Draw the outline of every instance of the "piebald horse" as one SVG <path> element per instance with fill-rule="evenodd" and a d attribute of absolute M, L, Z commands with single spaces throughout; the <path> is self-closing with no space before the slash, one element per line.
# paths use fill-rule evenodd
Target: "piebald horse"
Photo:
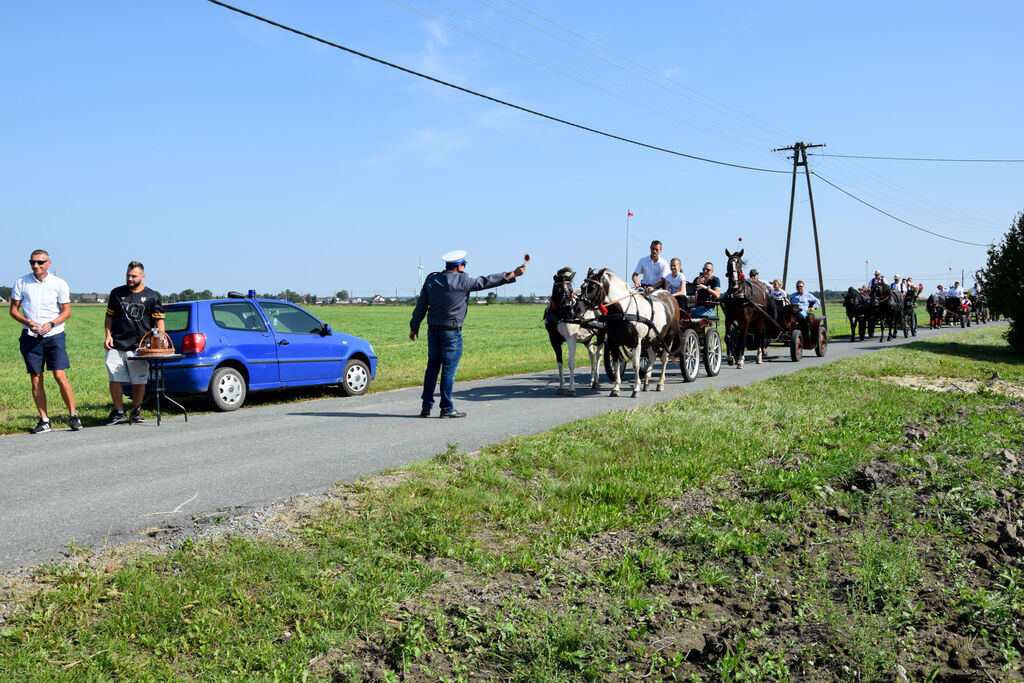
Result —
<path fill-rule="evenodd" d="M 720 297 L 725 319 L 727 350 L 729 364 L 735 363 L 738 370 L 743 368 L 748 335 L 753 335 L 753 348 L 757 350 L 756 363 L 761 364 L 763 360 L 766 318 L 774 319 L 775 307 L 763 285 L 746 279 L 742 271 L 744 249 L 732 254 L 726 248 L 725 253 L 728 259 L 726 272 L 729 284 L 727 291 Z"/>
<path fill-rule="evenodd" d="M 614 385 L 610 396 L 620 396 L 622 362 L 631 359 L 635 380 L 631 398 L 637 396 L 641 381 L 640 356 L 642 351 L 646 352 L 649 362 L 643 378 L 643 390 L 648 389 L 653 371 L 655 350 L 660 353 L 662 371 L 656 391 L 663 391 L 669 355 L 677 349 L 679 323 L 679 307 L 673 296 L 664 290 L 648 293 L 632 291 L 622 279 L 607 268 L 595 271 L 591 268 L 581 289 L 580 300 L 586 306 L 599 309 L 605 322 L 606 344 L 614 359 Z"/>
<path fill-rule="evenodd" d="M 576 395 L 575 382 L 575 359 L 577 343 L 582 343 L 590 358 L 591 374 L 591 389 L 600 390 L 599 375 L 599 362 L 603 346 L 603 332 L 596 333 L 586 324 L 596 319 L 595 312 L 580 305 L 573 291 L 572 280 L 576 273 L 571 268 L 565 267 L 556 272 L 551 297 L 551 305 L 545 310 L 544 321 L 552 348 L 555 352 L 559 377 L 558 394 Z M 567 357 L 569 372 L 569 390 L 565 392 L 562 349 L 563 342 L 567 348 Z"/>

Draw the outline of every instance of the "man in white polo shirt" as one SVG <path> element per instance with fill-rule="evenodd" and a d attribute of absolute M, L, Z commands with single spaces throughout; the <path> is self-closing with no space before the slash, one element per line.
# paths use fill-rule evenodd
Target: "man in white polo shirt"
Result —
<path fill-rule="evenodd" d="M 650 246 L 650 255 L 640 259 L 632 276 L 635 287 L 648 291 L 667 288 L 666 278 L 670 273 L 670 264 L 659 257 L 662 250 L 662 243 L 655 239 Z"/>
<path fill-rule="evenodd" d="M 20 349 L 30 376 L 34 401 L 40 416 L 37 424 L 30 432 L 36 434 L 52 431 L 47 409 L 47 400 L 44 383 L 44 370 L 51 370 L 69 412 L 69 425 L 74 432 L 83 428 L 76 411 L 73 392 L 65 371 L 71 366 L 65 347 L 64 323 L 71 315 L 69 287 L 64 280 L 47 272 L 52 260 L 44 249 L 31 252 L 29 261 L 33 272 L 18 279 L 13 286 L 10 305 L 10 315 L 24 326 L 20 339 Z"/>

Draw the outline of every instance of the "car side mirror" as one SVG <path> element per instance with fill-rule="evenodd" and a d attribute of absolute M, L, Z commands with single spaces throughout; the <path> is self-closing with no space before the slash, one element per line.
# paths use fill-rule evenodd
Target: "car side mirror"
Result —
<path fill-rule="evenodd" d="M 322 336 L 328 336 L 334 333 L 329 323 L 325 323 L 323 327 L 321 332 Z"/>

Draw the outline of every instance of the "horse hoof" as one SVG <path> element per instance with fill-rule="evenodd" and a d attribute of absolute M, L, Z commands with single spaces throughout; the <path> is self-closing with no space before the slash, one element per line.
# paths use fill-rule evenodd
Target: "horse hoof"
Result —
<path fill-rule="evenodd" d="M 637 398 L 637 394 L 638 392 L 634 390 L 631 395 L 631 398 Z"/>
<path fill-rule="evenodd" d="M 730 357 L 727 358 L 727 363 L 728 365 L 732 365 L 734 364 L 734 360 Z"/>
<path fill-rule="evenodd" d="M 556 390 L 556 394 L 558 394 L 560 395 L 564 393 L 564 389 L 561 387 Z"/>
<path fill-rule="evenodd" d="M 576 391 L 574 390 L 569 390 L 567 393 L 568 396 L 576 396 Z"/>
<path fill-rule="evenodd" d="M 658 385 L 656 388 L 656 391 L 659 392 L 663 391 L 663 387 L 662 385 Z"/>
<path fill-rule="evenodd" d="M 598 382 L 597 384 L 596 382 L 591 385 L 592 390 L 600 390 L 600 386 Z"/>
<path fill-rule="evenodd" d="M 763 363 L 763 359 L 760 357 L 759 356 L 756 360 L 756 364 L 761 364 Z"/>
<path fill-rule="evenodd" d="M 612 390 L 610 393 L 610 397 L 618 397 L 620 394 L 621 393 L 617 390 Z"/>

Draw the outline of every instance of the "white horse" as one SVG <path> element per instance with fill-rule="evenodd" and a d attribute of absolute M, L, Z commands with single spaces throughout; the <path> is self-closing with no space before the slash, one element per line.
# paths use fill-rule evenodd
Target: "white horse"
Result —
<path fill-rule="evenodd" d="M 603 333 L 598 334 L 588 324 L 596 320 L 596 313 L 591 309 L 584 309 L 576 303 L 576 297 L 573 292 L 572 282 L 575 272 L 569 267 L 561 269 L 555 274 L 550 306 L 546 309 L 544 319 L 550 342 L 555 352 L 559 377 L 558 394 L 566 393 L 563 368 L 562 343 L 566 344 L 569 373 L 569 383 L 568 396 L 575 396 L 575 359 L 577 343 L 582 343 L 590 356 L 591 379 L 591 389 L 600 390 L 599 375 L 599 361 L 603 347 Z"/>
<path fill-rule="evenodd" d="M 651 380 L 655 350 L 660 352 L 662 371 L 656 391 L 663 391 L 669 356 L 676 349 L 679 324 L 679 306 L 673 296 L 664 290 L 648 293 L 632 291 L 621 278 L 608 269 L 590 270 L 581 291 L 580 300 L 589 307 L 600 307 L 606 326 L 606 345 L 614 355 L 614 385 L 610 396 L 619 396 L 620 391 L 622 362 L 631 359 L 635 377 L 632 398 L 637 396 L 641 381 L 640 354 L 645 351 L 649 360 L 646 373 L 643 373 L 643 390 L 647 391 Z"/>

